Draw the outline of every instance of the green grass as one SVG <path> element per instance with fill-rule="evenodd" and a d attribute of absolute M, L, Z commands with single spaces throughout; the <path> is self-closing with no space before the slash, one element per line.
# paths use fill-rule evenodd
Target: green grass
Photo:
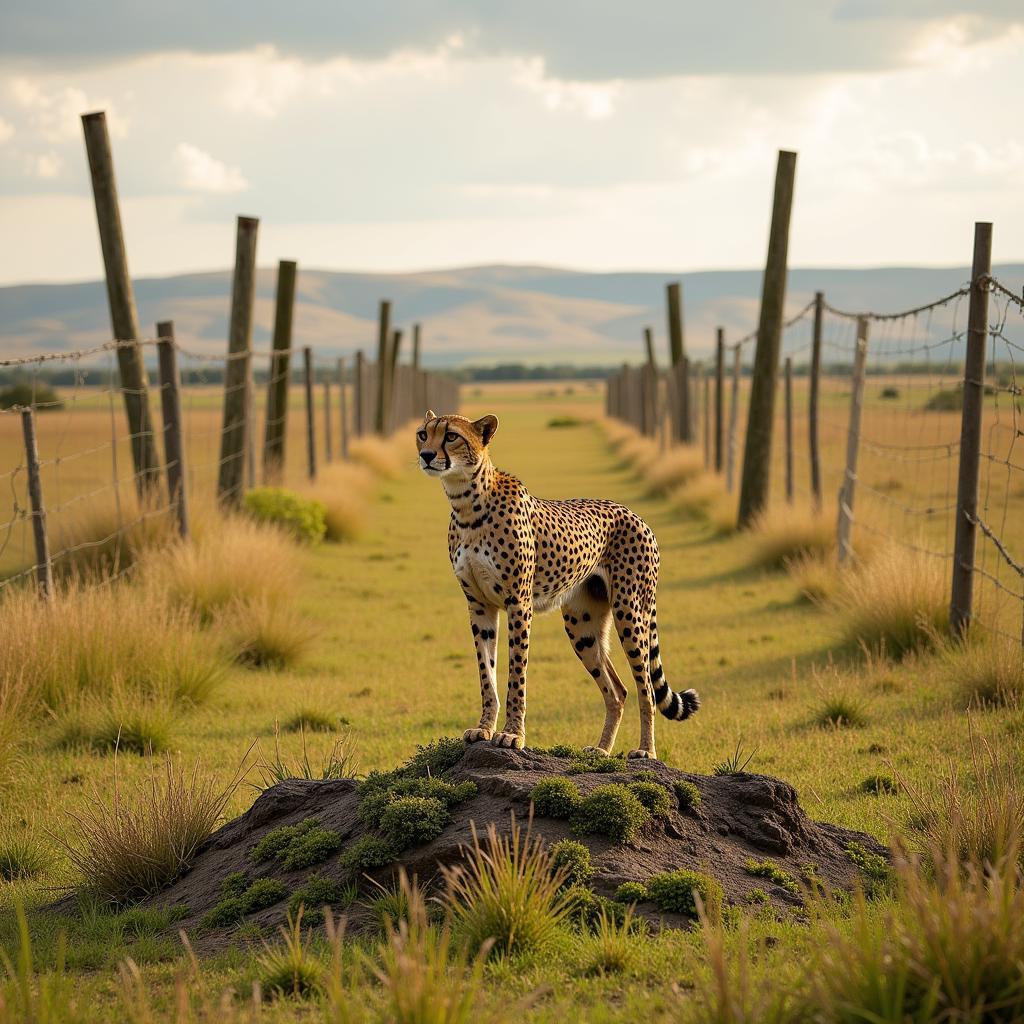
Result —
<path fill-rule="evenodd" d="M 503 424 L 493 444 L 495 460 L 543 497 L 601 496 L 629 504 L 654 527 L 660 545 L 659 633 L 668 679 L 700 689 L 703 710 L 687 723 L 656 722 L 659 757 L 687 772 L 709 773 L 735 750 L 737 737 L 758 756 L 750 768 L 793 783 L 810 815 L 886 839 L 895 828 L 911 844 L 925 845 L 932 833 L 903 827 L 918 814 L 928 827 L 955 799 L 961 806 L 960 842 L 967 852 L 1000 847 L 1006 792 L 1021 792 L 1019 765 L 1007 759 L 1002 769 L 1016 784 L 988 802 L 979 797 L 970 737 L 1006 752 L 1020 742 L 1020 711 L 1001 699 L 974 702 L 922 643 L 920 654 L 875 673 L 846 644 L 844 621 L 837 612 L 802 601 L 791 576 L 752 569 L 749 537 L 719 537 L 710 522 L 681 516 L 666 499 L 647 497 L 648 483 L 622 465 L 597 428 L 547 430 L 552 415 L 589 417 L 599 410 L 600 391 L 540 399 L 541 385 L 484 386 L 470 413 L 498 412 Z M 357 751 L 361 770 L 390 769 L 439 736 L 458 736 L 479 717 L 479 689 L 464 600 L 452 580 L 445 537 L 450 510 L 436 482 L 404 469 L 383 483 L 363 534 L 353 542 L 291 549 L 283 594 L 317 633 L 299 662 L 260 671 L 228 666 L 202 700 L 181 702 L 173 723 L 174 753 L 226 784 L 253 738 L 274 748 L 273 724 L 305 708 L 325 708 L 349 720 L 346 757 Z M 587 974 L 579 934 L 555 929 L 547 955 L 491 960 L 474 982 L 482 992 L 473 1020 L 525 1000 L 515 1019 L 537 1024 L 589 1017 L 615 1023 L 670 1012 L 681 1021 L 742 1019 L 708 1015 L 716 965 L 703 933 L 652 935 L 626 973 Z M 19 959 L 15 896 L 26 900 L 37 965 L 56 963 L 59 929 L 67 928 L 65 986 L 83 1021 L 126 1020 L 118 962 L 131 956 L 155 1006 L 173 1005 L 182 950 L 173 925 L 158 935 L 130 936 L 105 909 L 57 921 L 33 909 L 52 898 L 51 887 L 75 881 L 74 867 L 55 855 L 33 879 L 0 885 L 0 948 Z M 55 748 L 58 725 L 35 713 L 13 733 L 13 756 L 0 774 L 0 825 L 67 839 L 73 826 L 67 815 L 88 805 L 93 783 L 111 795 L 110 760 L 82 747 Z M 557 615 L 534 619 L 527 723 L 530 746 L 562 747 L 566 757 L 595 742 L 604 716 L 603 702 L 571 650 Z M 827 939 L 817 925 L 755 920 L 746 934 L 723 929 L 722 968 L 734 994 L 740 990 L 742 957 L 750 955 L 750 1006 L 758 1007 L 756 982 L 788 984 L 802 997 L 814 958 Z M 242 946 L 202 961 L 201 979 L 184 997 L 214 1017 L 224 989 L 235 988 L 239 1019 L 248 1019 L 254 955 Z M 871 713 L 858 729 L 809 728 L 823 699 L 811 669 L 824 670 L 829 655 L 860 684 Z M 272 772 L 317 776 L 334 737 L 281 732 L 269 761 Z M 200 563 L 170 576 L 181 602 L 215 617 L 236 595 L 204 578 Z M 414 965 L 394 954 L 388 990 L 362 976 L 357 989 L 364 1001 L 408 998 Z M 345 857 L 353 878 L 394 858 L 378 847 L 343 845 L 318 871 Z M 416 761 L 419 776 L 440 776 L 463 752 L 459 741 L 435 746 Z M 258 771 L 230 797 L 223 814 L 232 818 L 252 804 L 261 779 Z M 637 702 L 631 688 L 617 750 L 638 746 Z M 883 770 L 900 781 L 899 791 L 880 798 L 857 783 Z M 267 574 L 240 556 L 240 584 L 247 593 L 263 593 Z M 122 756 L 118 769 L 125 786 L 146 778 L 146 758 Z M 274 1020 L 320 1019 L 319 1008 L 285 1001 Z M 960 772 L 956 797 L 931 792 L 947 763 Z M 860 942 L 858 918 L 831 909 L 838 933 Z M 868 903 L 863 912 L 879 934 L 887 898 Z M 412 463 L 410 439 L 396 464 Z M 615 650 L 619 675 L 629 679 L 623 657 Z M 434 948 L 427 937 L 407 949 Z M 354 957 L 346 939 L 346 971 Z M 448 976 L 435 961 L 436 979 Z"/>

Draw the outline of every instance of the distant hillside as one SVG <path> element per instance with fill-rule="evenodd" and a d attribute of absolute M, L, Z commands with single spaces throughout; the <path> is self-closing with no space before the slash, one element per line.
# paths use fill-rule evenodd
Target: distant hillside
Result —
<path fill-rule="evenodd" d="M 310 344 L 326 355 L 374 349 L 377 300 L 391 298 L 398 327 L 422 322 L 425 360 L 433 365 L 524 363 L 614 363 L 638 358 L 643 325 L 653 325 L 663 352 L 665 343 L 664 284 L 673 279 L 683 280 L 687 346 L 697 355 L 709 351 L 716 325 L 723 325 L 732 339 L 750 331 L 757 317 L 761 276 L 759 271 L 668 273 L 589 273 L 532 266 L 489 266 L 410 274 L 371 274 L 300 269 L 294 334 L 299 344 Z M 104 285 L 100 281 L 77 284 L 0 287 L 0 351 L 7 356 L 88 347 L 109 339 L 110 330 Z M 837 308 L 885 311 L 912 307 L 957 289 L 970 275 L 967 267 L 943 269 L 906 268 L 857 270 L 796 269 L 790 272 L 788 307 L 795 312 L 820 288 Z M 229 303 L 229 271 L 137 280 L 135 288 L 143 330 L 150 333 L 158 320 L 173 319 L 181 343 L 210 354 L 224 349 Z M 268 346 L 273 318 L 275 272 L 259 271 L 255 339 L 257 346 Z M 1024 282 L 1024 264 L 998 266 L 996 276 L 1018 292 Z"/>

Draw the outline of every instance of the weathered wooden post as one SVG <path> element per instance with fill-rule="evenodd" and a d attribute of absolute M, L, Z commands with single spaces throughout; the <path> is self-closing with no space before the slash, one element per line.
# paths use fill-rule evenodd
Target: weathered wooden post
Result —
<path fill-rule="evenodd" d="M 51 560 L 49 550 L 46 526 L 46 514 L 43 499 L 39 459 L 35 427 L 34 411 L 30 408 L 22 408 L 21 413 L 27 472 L 28 484 L 36 562 L 35 570 L 40 595 L 46 600 L 51 600 L 54 592 Z"/>
<path fill-rule="evenodd" d="M 644 407 L 643 411 L 644 425 L 644 435 L 653 437 L 657 435 L 658 421 L 658 376 L 656 359 L 654 349 L 652 327 L 644 327 L 644 340 L 646 356 L 646 364 L 644 368 Z"/>
<path fill-rule="evenodd" d="M 684 355 L 678 365 L 678 397 L 680 421 L 682 425 L 680 439 L 685 443 L 691 443 L 693 439 L 693 426 L 691 382 L 691 364 L 689 358 Z"/>
<path fill-rule="evenodd" d="M 325 374 L 323 382 L 323 401 L 325 436 L 325 463 L 333 462 L 333 434 L 331 404 L 331 384 L 329 374 Z"/>
<path fill-rule="evenodd" d="M 723 469 L 724 389 L 724 354 L 725 344 L 723 327 L 719 327 L 716 331 L 715 393 L 714 400 L 714 465 L 716 473 L 722 473 Z"/>
<path fill-rule="evenodd" d="M 252 325 L 255 294 L 256 249 L 259 219 L 241 216 L 237 218 L 236 241 L 236 254 L 229 327 L 229 345 L 224 377 L 224 407 L 217 495 L 221 503 L 230 506 L 241 505 L 246 448 L 249 426 L 249 402 Z"/>
<path fill-rule="evenodd" d="M 809 434 L 810 479 L 813 506 L 815 511 L 820 513 L 822 506 L 822 489 L 820 459 L 819 426 L 819 404 L 824 304 L 824 294 L 818 291 L 815 297 L 809 389 L 808 422 Z"/>
<path fill-rule="evenodd" d="M 389 300 L 381 300 L 379 308 L 378 327 L 377 392 L 377 402 L 375 422 L 375 432 L 382 437 L 388 429 L 390 407 L 390 372 L 388 367 L 390 348 L 392 343 L 390 323 L 391 308 Z"/>
<path fill-rule="evenodd" d="M 340 444 L 340 456 L 342 460 L 347 460 L 349 456 L 349 439 L 348 404 L 346 382 L 346 366 L 344 357 L 337 360 L 337 374 L 339 386 Z"/>
<path fill-rule="evenodd" d="M 264 482 L 277 483 L 283 478 L 286 453 L 288 401 L 290 381 L 290 362 L 294 304 L 297 270 L 297 262 L 281 260 L 278 265 L 272 349 L 268 383 L 263 461 Z"/>
<path fill-rule="evenodd" d="M 105 272 L 108 302 L 114 339 L 122 343 L 117 349 L 120 385 L 128 421 L 136 489 L 140 498 L 144 498 L 147 491 L 159 487 L 160 473 L 148 396 L 147 377 L 138 341 L 141 336 L 132 283 L 129 273 L 110 142 L 105 113 L 101 111 L 82 115 L 82 120 Z"/>
<path fill-rule="evenodd" d="M 397 427 L 398 421 L 402 414 L 401 405 L 401 396 L 399 386 L 400 375 L 399 368 L 399 358 L 403 333 L 401 329 L 395 329 L 392 333 L 390 350 L 388 356 L 388 374 L 389 414 L 387 430 L 390 435 Z"/>
<path fill-rule="evenodd" d="M 311 347 L 307 346 L 303 348 L 304 389 L 306 420 L 307 463 L 307 475 L 310 480 L 315 480 L 317 469 L 315 439 L 314 376 L 312 352 Z"/>
<path fill-rule="evenodd" d="M 794 461 L 793 438 L 793 405 L 792 382 L 792 358 L 787 356 L 785 360 L 784 373 L 784 406 L 785 428 L 785 479 L 786 499 L 789 504 L 794 504 Z"/>
<path fill-rule="evenodd" d="M 675 400 L 673 404 L 674 421 L 673 430 L 675 439 L 680 442 L 689 441 L 689 414 L 686 390 L 679 385 L 679 371 L 685 355 L 683 325 L 682 286 L 680 282 L 671 282 L 666 285 L 667 309 L 667 323 L 670 347 L 671 367 L 675 374 Z"/>
<path fill-rule="evenodd" d="M 764 276 L 747 426 L 737 525 L 742 529 L 750 527 L 768 504 L 775 393 L 780 350 L 786 287 L 789 230 L 795 179 L 796 153 L 780 150 L 778 157 L 771 224 Z"/>
<path fill-rule="evenodd" d="M 180 395 L 180 379 L 177 363 L 173 321 L 165 321 L 157 324 L 159 370 L 164 438 L 164 458 L 170 503 L 174 513 L 180 537 L 187 540 L 189 534 L 188 515 L 185 480 L 184 451 Z"/>
<path fill-rule="evenodd" d="M 703 407 L 703 441 L 705 470 L 710 470 L 712 466 L 711 410 L 711 392 L 710 388 L 711 378 L 707 368 L 702 365 L 701 374 L 703 385 L 703 393 L 702 397 Z"/>
<path fill-rule="evenodd" d="M 861 316 L 857 321 L 857 336 L 852 385 L 852 391 L 845 467 L 843 481 L 839 493 L 839 503 L 837 533 L 838 559 L 840 566 L 846 566 L 852 554 L 850 539 L 853 517 L 860 433 L 866 366 L 868 320 Z"/>
<path fill-rule="evenodd" d="M 731 494 L 734 488 L 737 441 L 740 378 L 742 353 L 740 344 L 736 344 L 733 348 L 733 361 L 731 383 L 729 420 L 727 451 L 726 482 L 727 492 Z"/>
<path fill-rule="evenodd" d="M 975 227 L 964 371 L 958 482 L 950 615 L 950 624 L 954 636 L 963 636 L 969 627 L 973 612 L 973 582 L 975 567 L 978 491 L 979 486 L 988 309 L 989 279 L 991 270 L 992 223 L 978 222 Z"/>
<path fill-rule="evenodd" d="M 366 406 L 368 399 L 366 392 L 365 358 L 361 349 L 355 352 L 354 362 L 353 383 L 353 426 L 355 437 L 363 436 L 365 429 Z"/>

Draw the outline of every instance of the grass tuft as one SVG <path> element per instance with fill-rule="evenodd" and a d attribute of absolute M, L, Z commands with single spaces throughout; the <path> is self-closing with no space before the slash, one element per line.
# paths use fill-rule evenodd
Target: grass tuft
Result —
<path fill-rule="evenodd" d="M 302 488 L 302 494 L 319 502 L 324 507 L 325 539 L 329 542 L 338 543 L 354 540 L 362 534 L 366 524 L 374 481 L 374 474 L 367 466 L 354 463 L 335 462 L 319 469 L 316 481 Z"/>
<path fill-rule="evenodd" d="M 938 652 L 944 674 L 956 684 L 963 706 L 1002 707 L 1018 707 L 1024 705 L 1024 660 L 1019 641 L 998 635 L 979 634 L 969 636 L 966 640 L 948 639 L 939 645 Z"/>
<path fill-rule="evenodd" d="M 325 965 L 312 950 L 309 937 L 302 932 L 302 910 L 293 916 L 289 911 L 286 925 L 279 926 L 281 941 L 274 945 L 264 942 L 263 951 L 257 958 L 260 984 L 265 992 L 275 995 L 305 999 L 319 994 L 323 988 L 325 977 Z"/>
<path fill-rule="evenodd" d="M 628 973 L 635 967 L 642 952 L 637 940 L 636 927 L 633 917 L 634 908 L 630 905 L 620 919 L 609 913 L 602 906 L 592 931 L 582 939 L 580 945 L 580 957 L 582 972 L 585 976 L 599 976 Z"/>
<path fill-rule="evenodd" d="M 754 550 L 754 564 L 767 569 L 780 570 L 786 568 L 789 561 L 800 558 L 814 558 L 825 560 L 833 553 L 835 545 L 835 515 L 787 505 L 773 507 L 764 513 L 755 524 L 752 531 Z"/>
<path fill-rule="evenodd" d="M 663 453 L 647 467 L 645 476 L 648 486 L 648 493 L 653 496 L 664 496 L 704 473 L 703 453 L 696 446 L 677 446 Z"/>
<path fill-rule="evenodd" d="M 319 634 L 299 608 L 291 604 L 281 603 L 265 597 L 235 602 L 229 606 L 217 617 L 216 630 L 228 657 L 238 664 L 255 669 L 280 670 L 295 664 L 309 651 Z"/>
<path fill-rule="evenodd" d="M 797 587 L 802 598 L 814 604 L 825 605 L 833 599 L 840 587 L 841 578 L 836 561 L 834 556 L 808 553 L 785 559 L 785 568 Z"/>
<path fill-rule="evenodd" d="M 23 832 L 17 832 L 12 829 L 0 830 L 0 881 L 10 882 L 35 878 L 44 873 L 49 865 L 49 858 L 34 838 Z"/>

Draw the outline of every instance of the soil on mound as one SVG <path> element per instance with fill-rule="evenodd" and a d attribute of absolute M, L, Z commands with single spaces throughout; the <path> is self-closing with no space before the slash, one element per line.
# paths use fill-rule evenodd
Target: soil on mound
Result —
<path fill-rule="evenodd" d="M 780 914 L 802 905 L 799 885 L 749 872 L 749 862 L 769 863 L 796 881 L 814 876 L 831 889 L 850 891 L 865 881 L 850 852 L 888 858 L 888 851 L 868 835 L 810 819 L 799 806 L 795 788 L 773 777 L 745 773 L 710 777 L 679 772 L 658 761 L 619 761 L 617 771 L 580 771 L 580 761 L 530 750 L 513 751 L 476 743 L 440 776 L 450 783 L 474 782 L 477 791 L 449 808 L 450 819 L 435 839 L 404 849 L 394 862 L 365 873 L 385 884 L 400 866 L 427 886 L 440 883 L 439 866 L 457 863 L 472 842 L 472 824 L 482 834 L 491 823 L 507 835 L 513 814 L 521 824 L 529 819 L 532 788 L 544 779 L 571 778 L 584 796 L 603 785 L 635 782 L 638 775 L 662 785 L 672 798 L 669 813 L 649 819 L 632 844 L 621 844 L 599 834 L 575 835 L 568 820 L 534 815 L 531 832 L 549 843 L 571 837 L 589 847 L 594 871 L 590 886 L 599 896 L 612 897 L 622 882 L 645 882 L 657 873 L 686 867 L 712 876 L 722 885 L 727 906 L 769 902 Z M 353 872 L 343 866 L 345 852 L 376 830 L 357 816 L 362 787 L 355 779 L 315 781 L 293 779 L 266 790 L 245 814 L 224 826 L 203 845 L 188 873 L 150 902 L 159 906 L 184 905 L 188 913 L 175 927 L 196 928 L 201 945 L 219 945 L 240 921 L 265 928 L 284 922 L 290 896 L 307 884 L 310 874 L 340 884 L 353 881 Z M 312 817 L 332 838 L 301 859 L 303 866 L 289 868 L 287 858 L 254 859 L 254 847 L 281 826 L 300 826 Z M 271 878 L 281 884 L 267 886 L 270 905 L 239 915 L 225 927 L 212 926 L 208 916 L 232 888 L 224 882 L 235 873 L 235 892 L 260 879 Z M 641 902 L 637 913 L 652 921 L 685 927 L 687 919 Z M 701 797 L 695 807 L 681 807 L 674 783 L 691 783 Z M 367 913 L 357 904 L 347 911 L 350 930 L 358 930 Z M 363 895 L 374 889 L 363 876 L 359 878 Z"/>

